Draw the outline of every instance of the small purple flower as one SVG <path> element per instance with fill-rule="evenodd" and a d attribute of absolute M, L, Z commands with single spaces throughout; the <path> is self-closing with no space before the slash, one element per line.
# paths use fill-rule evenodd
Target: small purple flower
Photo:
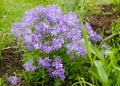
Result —
<path fill-rule="evenodd" d="M 109 50 L 107 50 L 104 52 L 104 56 L 107 57 L 109 53 Z"/>
<path fill-rule="evenodd" d="M 57 69 L 64 67 L 63 66 L 61 59 L 57 58 L 54 58 L 53 62 L 52 63 L 52 67 L 56 67 L 54 68 Z"/>
<path fill-rule="evenodd" d="M 48 70 L 50 70 L 48 69 L 52 66 L 51 65 L 49 57 L 48 57 L 44 59 L 40 58 L 38 59 L 38 63 L 39 67 L 43 67 Z"/>
<path fill-rule="evenodd" d="M 73 56 L 70 56 L 71 61 L 72 60 L 76 57 L 72 55 Z"/>
<path fill-rule="evenodd" d="M 36 66 L 33 66 L 33 60 L 28 60 L 28 62 L 27 63 L 23 65 L 25 67 L 26 71 L 30 72 L 34 72 L 36 70 Z"/>
<path fill-rule="evenodd" d="M 79 18 L 78 20 L 77 16 L 75 12 L 69 12 L 68 14 L 64 15 L 63 20 L 64 18 L 64 20 L 67 24 L 70 28 L 71 27 L 76 26 L 79 22 Z"/>
<path fill-rule="evenodd" d="M 20 82 L 20 78 L 19 78 L 15 76 L 11 76 L 7 78 L 8 82 L 12 84 L 13 85 L 15 85 Z"/>
<path fill-rule="evenodd" d="M 104 49 L 109 50 L 109 47 L 107 45 L 103 44 L 102 46 L 101 44 L 101 48 L 106 48 Z"/>
<path fill-rule="evenodd" d="M 110 50 L 108 46 L 104 44 L 100 46 L 102 47 L 100 48 L 104 48 L 105 49 L 104 56 L 107 57 Z"/>
<path fill-rule="evenodd" d="M 24 29 L 21 23 L 14 23 L 12 27 L 12 33 L 13 33 L 15 38 L 19 38 L 22 34 L 23 31 L 24 33 Z"/>
<path fill-rule="evenodd" d="M 97 42 L 101 41 L 102 39 L 102 37 L 94 31 L 93 30 L 89 23 L 87 22 L 86 21 L 85 26 L 89 34 L 90 41 L 91 40 Z"/>
<path fill-rule="evenodd" d="M 79 56 L 83 56 L 87 54 L 86 48 L 82 40 L 78 41 L 74 41 L 70 43 L 69 42 L 66 46 L 67 50 L 67 54 L 68 54 L 73 51 Z"/>
<path fill-rule="evenodd" d="M 49 73 L 51 76 L 52 77 L 60 78 L 62 80 L 66 79 L 65 78 L 65 68 L 64 70 L 63 65 L 61 59 L 56 57 L 55 59 L 54 57 L 52 64 L 53 70 Z"/>
<path fill-rule="evenodd" d="M 61 69 L 56 69 L 52 71 L 52 76 L 57 78 L 61 78 L 59 79 L 63 80 L 65 79 L 65 73 L 64 75 L 65 71 L 62 67 Z"/>

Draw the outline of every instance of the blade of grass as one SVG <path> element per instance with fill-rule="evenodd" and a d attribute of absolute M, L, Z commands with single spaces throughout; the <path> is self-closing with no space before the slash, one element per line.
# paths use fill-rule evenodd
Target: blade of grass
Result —
<path fill-rule="evenodd" d="M 119 35 L 120 33 L 116 33 L 114 34 L 113 34 L 103 39 L 101 43 L 105 42 L 111 39 L 117 35 Z"/>
<path fill-rule="evenodd" d="M 0 63 L 2 67 L 2 53 L 1 55 L 3 46 L 2 44 L 3 40 L 6 35 L 5 34 L 1 34 L 0 37 Z"/>
<path fill-rule="evenodd" d="M 118 70 L 119 72 L 120 70 L 120 68 L 119 67 L 113 66 L 113 68 Z"/>
<path fill-rule="evenodd" d="M 109 86 L 108 79 L 108 77 L 104 68 L 103 69 L 103 65 L 101 61 L 97 60 L 95 61 L 94 62 L 94 63 L 98 71 L 98 73 L 100 77 L 102 80 L 102 84 L 105 86 Z"/>
<path fill-rule="evenodd" d="M 80 17 L 81 22 L 82 30 L 83 37 L 84 39 L 87 52 L 89 58 L 91 62 L 91 66 L 93 63 L 91 55 L 91 51 L 89 42 L 87 37 L 87 33 L 82 20 Z"/>
<path fill-rule="evenodd" d="M 83 18 L 82 18 L 80 13 L 81 13 L 80 11 L 83 11 L 81 12 L 83 13 L 85 6 L 86 2 L 85 4 L 86 0 L 84 0 L 82 1 L 84 5 L 83 4 L 80 10 L 78 9 L 79 8 L 75 6 L 75 9 L 77 14 L 80 21 L 80 23 L 82 27 L 82 32 L 85 44 L 87 52 L 87 54 L 90 60 L 92 66 L 93 63 L 91 55 L 90 45 L 87 37 L 87 32 L 85 27 L 83 23 Z"/>

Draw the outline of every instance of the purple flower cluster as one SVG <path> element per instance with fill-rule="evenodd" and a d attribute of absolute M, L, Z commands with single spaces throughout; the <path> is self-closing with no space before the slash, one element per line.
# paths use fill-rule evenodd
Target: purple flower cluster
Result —
<path fill-rule="evenodd" d="M 51 68 L 51 63 L 49 57 L 43 59 L 41 58 L 38 59 L 38 63 L 39 67 L 42 67 L 48 70 L 49 70 L 50 66 Z"/>
<path fill-rule="evenodd" d="M 89 39 L 92 41 L 98 42 L 102 40 L 102 37 L 98 34 L 92 30 L 92 28 L 88 22 L 87 23 L 86 21 L 85 26 L 87 30 L 89 35 Z"/>
<path fill-rule="evenodd" d="M 67 50 L 67 54 L 71 54 L 74 50 L 78 56 L 85 55 L 87 53 L 86 50 L 84 43 L 84 40 L 82 34 L 82 28 L 81 28 L 79 19 L 77 17 L 76 13 L 71 12 L 69 13 L 64 16 L 64 21 L 65 19 L 66 24 L 68 27 L 68 29 L 65 36 L 66 40 L 68 41 L 66 45 Z"/>
<path fill-rule="evenodd" d="M 64 44 L 67 49 L 67 53 L 70 54 L 71 54 L 71 52 L 75 51 L 75 53 L 79 56 L 84 55 L 87 53 L 86 50 L 84 43 L 84 40 L 82 34 L 82 30 L 79 19 L 78 18 L 75 12 L 70 12 L 67 14 L 63 15 L 60 8 L 56 5 L 51 6 L 43 7 L 39 6 L 33 9 L 26 12 L 24 17 L 22 18 L 21 22 L 17 23 L 14 23 L 12 27 L 12 33 L 14 34 L 15 38 L 20 38 L 21 36 L 23 40 L 23 44 L 29 49 L 27 50 L 39 49 L 46 53 L 51 53 L 52 51 L 61 49 Z M 85 26 L 88 32 L 88 37 L 90 41 L 94 41 L 96 42 L 101 41 L 102 37 L 95 32 L 94 32 L 88 22 L 87 24 L 86 22 Z"/>
<path fill-rule="evenodd" d="M 64 70 L 62 62 L 60 58 L 54 58 L 52 62 L 51 62 L 49 58 L 47 58 L 43 59 L 39 58 L 38 63 L 39 67 L 42 67 L 46 69 L 50 77 L 54 77 L 59 78 L 62 80 L 66 79 L 65 78 L 65 70 Z"/>
<path fill-rule="evenodd" d="M 15 76 L 11 76 L 7 78 L 8 82 L 12 84 L 13 85 L 15 85 L 20 82 L 20 78 L 19 78 Z"/>
<path fill-rule="evenodd" d="M 26 70 L 26 71 L 30 72 L 34 72 L 36 70 L 36 66 L 33 66 L 33 60 L 28 60 L 26 64 L 23 65 Z"/>
<path fill-rule="evenodd" d="M 61 59 L 56 57 L 56 58 L 53 59 L 53 61 L 48 57 L 47 57 L 43 59 L 39 57 L 38 62 L 38 66 L 39 67 L 33 66 L 33 60 L 28 60 L 26 64 L 23 65 L 26 70 L 26 71 L 31 72 L 36 72 L 34 71 L 38 68 L 42 68 L 41 67 L 46 69 L 46 70 L 50 77 L 54 77 L 59 78 L 62 80 L 66 79 L 65 78 L 65 71 L 63 67 L 63 65 Z"/>
<path fill-rule="evenodd" d="M 13 24 L 12 31 L 13 35 L 14 33 L 15 38 L 17 38 L 22 37 L 23 41 L 23 44 L 29 49 L 27 50 L 37 49 L 41 49 L 43 52 L 48 53 L 52 52 L 53 50 L 57 50 L 62 47 L 62 45 L 64 42 L 63 38 L 61 34 L 65 28 L 62 27 L 63 21 L 61 17 L 62 17 L 61 9 L 58 6 L 54 5 L 55 6 L 51 6 L 43 7 L 39 6 L 34 9 L 30 10 L 31 11 L 26 12 L 25 16 L 23 17 L 21 22 Z"/>
<path fill-rule="evenodd" d="M 55 69 L 52 71 L 51 72 L 51 76 L 58 78 L 60 78 L 62 80 L 66 79 L 65 78 L 65 68 L 64 70 L 63 65 L 61 59 L 57 58 L 54 58 L 51 66 Z"/>

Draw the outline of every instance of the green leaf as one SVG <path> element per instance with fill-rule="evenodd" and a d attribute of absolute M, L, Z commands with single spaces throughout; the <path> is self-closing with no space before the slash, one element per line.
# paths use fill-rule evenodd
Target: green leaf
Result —
<path fill-rule="evenodd" d="M 120 71 L 120 68 L 115 66 L 112 66 L 119 71 Z"/>
<path fill-rule="evenodd" d="M 102 80 L 103 85 L 105 86 L 109 86 L 108 83 L 108 77 L 105 70 L 101 61 L 97 60 L 95 60 L 94 63 L 98 71 L 98 73 L 100 77 Z"/>

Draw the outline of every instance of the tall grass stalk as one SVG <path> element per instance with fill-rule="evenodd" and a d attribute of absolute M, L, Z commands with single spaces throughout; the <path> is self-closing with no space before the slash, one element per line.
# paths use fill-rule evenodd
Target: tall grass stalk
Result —
<path fill-rule="evenodd" d="M 83 16 L 80 15 L 83 13 L 85 12 L 83 12 L 85 7 L 86 1 L 87 0 L 82 0 L 83 4 L 81 7 L 82 8 L 79 8 L 75 6 L 75 9 L 81 23 L 82 28 L 82 32 L 85 44 L 88 56 L 90 60 L 92 66 L 93 62 L 91 55 L 91 51 L 89 42 L 87 36 L 87 32 L 83 22 Z"/>
<path fill-rule="evenodd" d="M 0 63 L 2 67 L 2 53 L 1 55 L 2 51 L 3 45 L 3 40 L 5 36 L 5 34 L 1 34 L 0 37 Z"/>

